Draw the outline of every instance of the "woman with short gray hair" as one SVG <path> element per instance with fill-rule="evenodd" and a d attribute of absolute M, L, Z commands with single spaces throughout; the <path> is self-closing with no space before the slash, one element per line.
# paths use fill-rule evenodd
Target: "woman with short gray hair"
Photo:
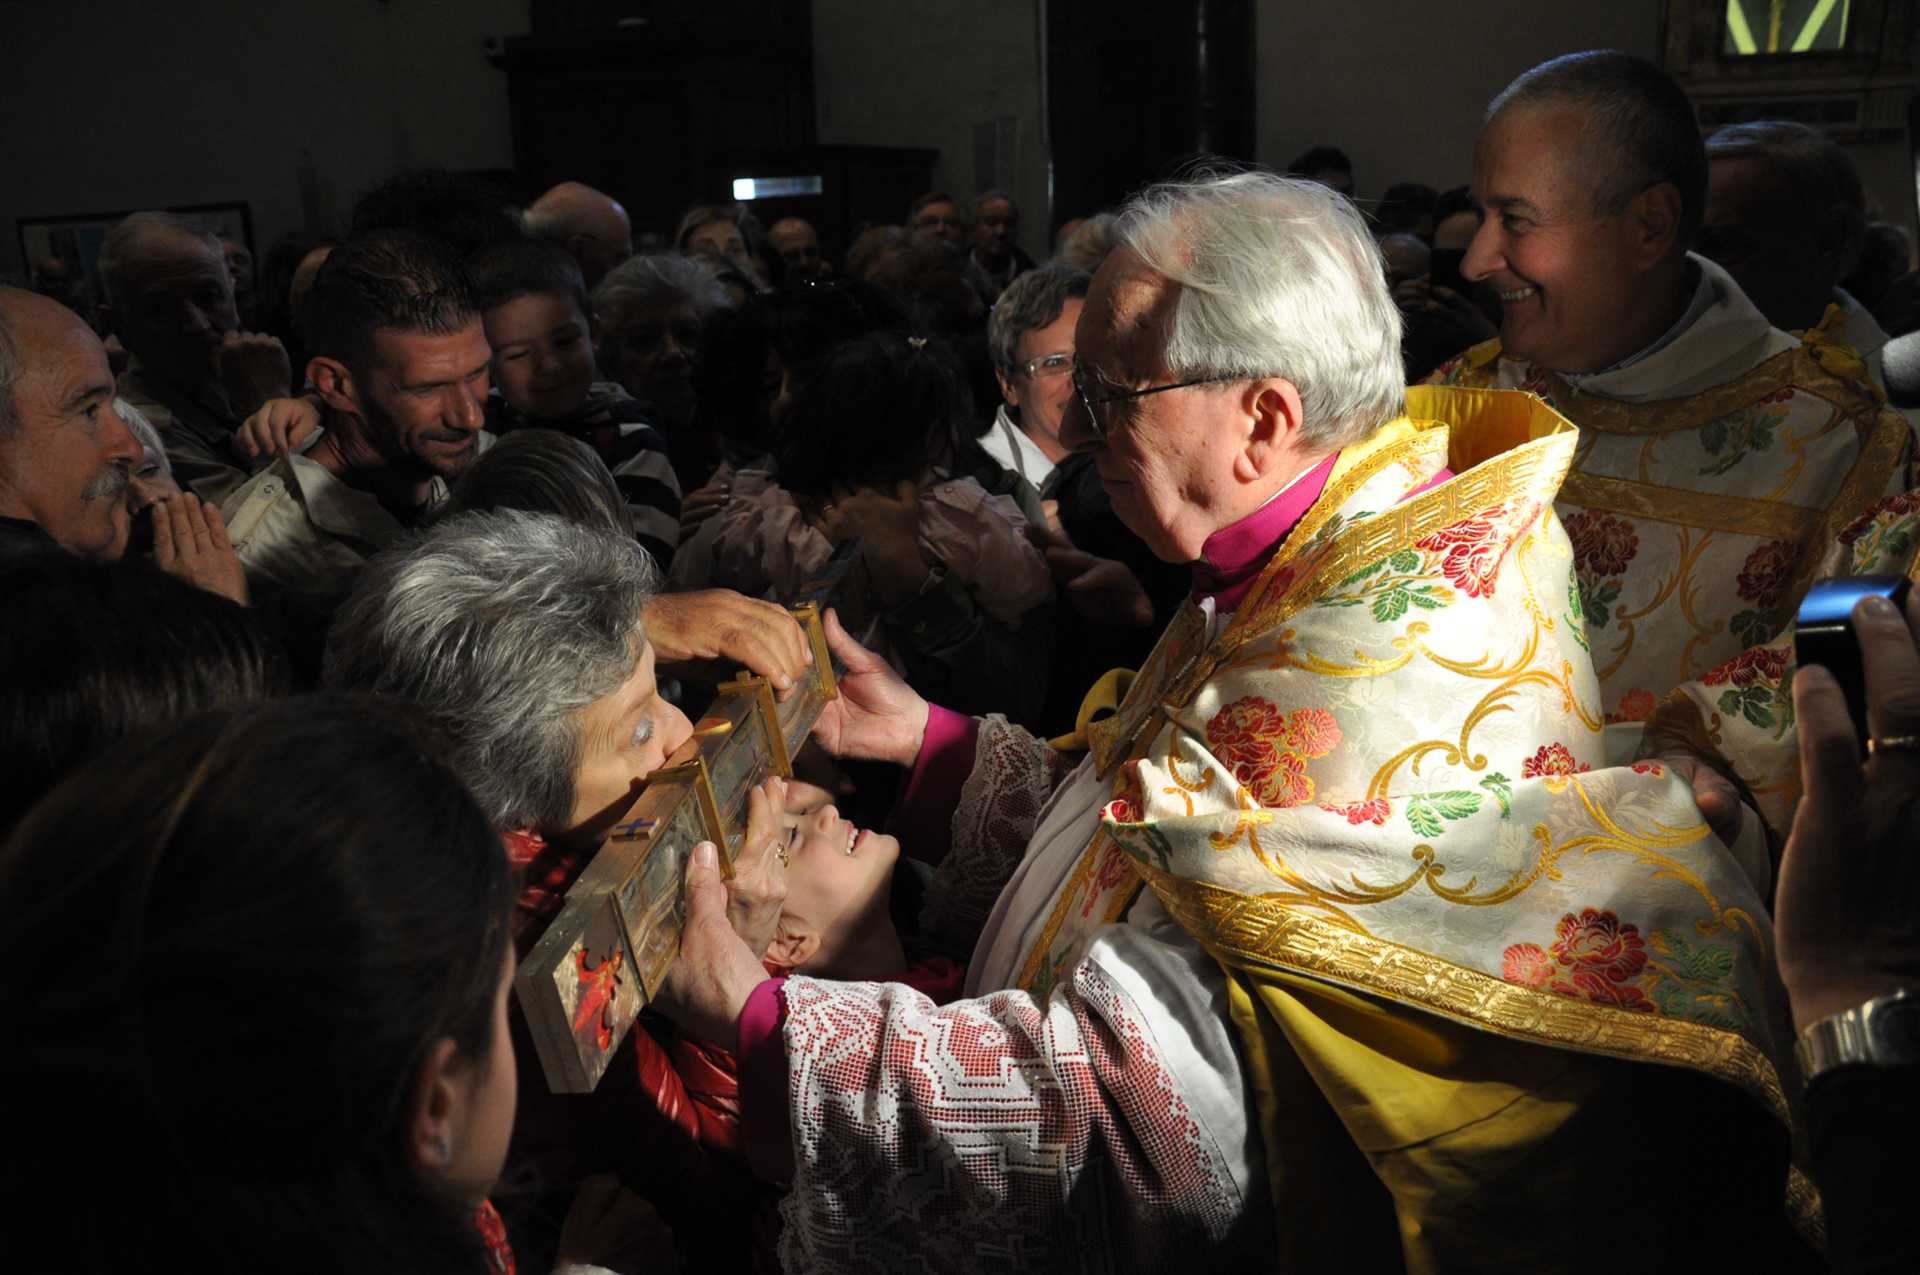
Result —
<path fill-rule="evenodd" d="M 539 513 L 506 509 L 453 515 L 372 560 L 333 622 L 325 660 L 328 686 L 405 698 L 435 718 L 453 743 L 452 762 L 505 842 L 522 884 L 513 922 L 516 948 L 524 956 L 560 911 L 565 894 L 655 770 L 692 735 L 686 716 L 656 693 L 653 652 L 641 620 L 659 580 L 653 562 L 633 538 Z M 690 1102 L 670 1059 L 648 1031 L 635 1030 L 618 1048 L 595 1098 L 553 1100 L 541 1083 L 523 1085 L 515 1160 L 556 1182 L 610 1170 L 651 1201 L 696 1248 L 724 1241 L 722 1219 L 750 1215 L 755 1201 L 722 1191 L 692 1133 L 673 1127 Z M 763 953 L 774 935 L 785 893 L 784 866 L 773 851 L 784 791 L 777 780 L 754 794 L 748 835 L 735 859 L 730 917 L 747 945 Z M 515 1032 L 516 1061 L 528 1077 L 542 1074 L 530 1035 Z M 730 1269 L 731 1253 L 714 1264 Z"/>
<path fill-rule="evenodd" d="M 695 353 L 702 329 L 709 318 L 728 304 L 726 291 L 709 266 L 680 255 L 657 254 L 633 257 L 611 271 L 592 294 L 595 313 L 600 326 L 596 354 L 602 371 L 635 398 L 653 403 L 670 442 L 692 425 L 696 400 L 693 379 Z"/>
<path fill-rule="evenodd" d="M 604 837 L 613 820 L 593 818 L 679 745 L 691 730 L 681 712 L 654 695 L 652 662 L 641 615 L 657 586 L 657 569 L 636 542 L 545 515 L 502 510 L 453 516 L 370 564 L 331 627 L 325 676 L 330 687 L 397 695 L 416 702 L 438 718 L 454 741 L 456 764 L 497 827 L 592 845 Z"/>

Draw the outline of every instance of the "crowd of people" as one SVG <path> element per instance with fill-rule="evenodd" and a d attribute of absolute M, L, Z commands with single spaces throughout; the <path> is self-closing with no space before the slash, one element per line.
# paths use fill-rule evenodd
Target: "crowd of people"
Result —
<path fill-rule="evenodd" d="M 1015 197 L 929 192 L 828 260 L 815 227 L 721 203 L 690 208 L 662 252 L 637 254 L 625 209 L 576 181 L 516 209 L 445 171 L 403 171 L 361 197 L 341 238 L 288 233 L 259 262 L 182 215 L 135 212 L 107 235 L 89 279 L 56 262 L 0 294 L 0 934 L 1 1218 L 23 1269 L 554 1271 L 1574 1271 L 1609 1253 L 1647 1270 L 1904 1271 L 1920 1254 L 1906 1144 L 1920 1128 L 1920 878 L 1907 853 L 1920 785 L 1919 427 L 1886 402 L 1880 352 L 1920 320 L 1912 246 L 1874 208 L 1842 146 L 1790 120 L 1700 130 L 1683 90 L 1641 58 L 1597 51 L 1543 63 L 1489 104 L 1469 183 L 1358 202 L 1346 153 L 1318 145 L 1277 174 L 1217 159 L 1184 162 L 1121 206 L 1062 222 L 1044 265 L 1021 250 Z M 790 696 L 819 655 L 786 607 L 854 539 L 877 614 L 861 640 L 825 619 L 840 686 L 790 770 L 755 787 L 737 851 L 694 850 L 677 959 L 591 1094 L 552 1091 L 512 977 L 655 772 L 686 755 L 719 683 L 744 667 Z M 1796 610 L 1818 580 L 1875 577 L 1851 616 L 1864 685 L 1796 657 Z"/>

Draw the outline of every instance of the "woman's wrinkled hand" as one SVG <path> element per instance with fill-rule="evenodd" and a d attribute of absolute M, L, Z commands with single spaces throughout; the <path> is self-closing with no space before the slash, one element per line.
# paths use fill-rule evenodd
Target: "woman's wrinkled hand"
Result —
<path fill-rule="evenodd" d="M 691 1033 L 729 1052 L 739 1052 L 739 1020 L 752 991 L 768 977 L 759 959 L 735 931 L 728 918 L 728 891 L 720 872 L 717 849 L 709 842 L 700 842 L 691 854 L 685 880 L 685 913 L 679 953 L 650 1005 Z"/>

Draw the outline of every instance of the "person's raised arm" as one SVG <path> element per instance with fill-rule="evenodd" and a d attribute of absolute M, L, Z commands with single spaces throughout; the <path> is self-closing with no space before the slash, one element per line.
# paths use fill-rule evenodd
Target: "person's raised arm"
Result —
<path fill-rule="evenodd" d="M 1863 659 L 1872 747 L 1864 765 L 1841 687 L 1827 669 L 1814 664 L 1799 669 L 1792 686 L 1805 789 L 1780 868 L 1774 929 L 1781 972 L 1790 999 L 1804 1069 L 1810 1169 L 1821 1191 L 1831 1269 L 1839 1275 L 1920 1269 L 1920 1220 L 1911 1207 L 1920 1179 L 1911 1150 L 1920 1133 L 1920 1065 L 1906 1001 L 1882 999 L 1920 989 L 1920 857 L 1915 854 L 1915 818 L 1920 809 L 1920 599 L 1910 598 L 1906 617 L 1884 597 L 1868 597 L 1854 607 L 1853 620 Z"/>
<path fill-rule="evenodd" d="M 726 676 L 725 672 L 708 666 L 731 660 L 770 680 L 782 699 L 787 697 L 812 661 L 812 651 L 798 622 L 780 606 L 723 588 L 688 593 L 655 595 L 642 618 L 649 641 L 655 646 L 659 663 L 673 671 L 693 676 Z"/>

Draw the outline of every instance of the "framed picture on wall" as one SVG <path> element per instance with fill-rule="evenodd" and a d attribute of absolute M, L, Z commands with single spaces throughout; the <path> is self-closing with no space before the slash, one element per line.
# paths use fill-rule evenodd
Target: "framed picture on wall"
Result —
<path fill-rule="evenodd" d="M 101 245 L 108 233 L 135 209 L 117 212 L 81 214 L 21 219 L 16 223 L 21 253 L 35 287 L 41 284 L 51 261 L 62 262 L 66 278 L 60 281 L 70 288 L 84 285 L 93 278 Z M 216 235 L 237 241 L 253 253 L 254 247 L 249 206 L 244 200 L 219 203 L 175 206 L 166 210 L 185 216 Z"/>

